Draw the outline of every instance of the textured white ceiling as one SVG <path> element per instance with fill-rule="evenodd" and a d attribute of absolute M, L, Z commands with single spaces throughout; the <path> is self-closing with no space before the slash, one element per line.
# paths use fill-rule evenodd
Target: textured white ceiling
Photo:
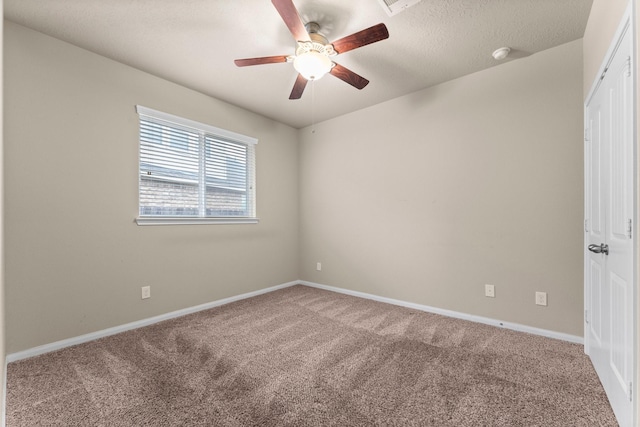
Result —
<path fill-rule="evenodd" d="M 4 0 L 5 18 L 115 60 L 298 128 L 363 108 L 499 64 L 490 55 L 497 48 L 508 45 L 514 51 L 505 61 L 512 61 L 582 37 L 593 0 L 425 0 L 392 17 L 387 16 L 378 0 L 293 0 L 304 22 L 315 21 L 321 24 L 321 32 L 331 41 L 382 22 L 388 27 L 390 38 L 337 56 L 333 60 L 372 81 L 360 91 L 329 75 L 307 86 L 302 99 L 294 101 L 288 99 L 297 74 L 290 63 L 283 63 L 237 68 L 233 59 L 264 56 L 293 54 L 295 42 L 270 0 Z"/>

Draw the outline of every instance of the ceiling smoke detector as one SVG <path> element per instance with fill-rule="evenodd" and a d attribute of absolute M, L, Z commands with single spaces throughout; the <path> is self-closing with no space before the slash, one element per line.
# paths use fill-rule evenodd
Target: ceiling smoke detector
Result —
<path fill-rule="evenodd" d="M 492 55 L 495 60 L 502 60 L 506 58 L 510 52 L 512 50 L 508 47 L 503 47 L 494 51 Z"/>
<path fill-rule="evenodd" d="M 393 16 L 422 1 L 423 0 L 379 0 L 383 8 L 389 16 Z"/>

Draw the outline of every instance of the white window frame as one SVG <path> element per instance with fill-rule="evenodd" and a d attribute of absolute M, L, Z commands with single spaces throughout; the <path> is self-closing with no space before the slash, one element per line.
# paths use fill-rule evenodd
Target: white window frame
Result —
<path fill-rule="evenodd" d="M 177 225 L 200 224 L 254 224 L 260 222 L 256 215 L 255 157 L 247 167 L 247 180 L 252 193 L 250 199 L 249 209 L 250 216 L 227 216 L 223 217 L 189 216 L 140 215 L 140 199 L 138 199 L 138 215 L 135 221 L 137 225 Z M 192 129 L 196 132 L 244 144 L 250 147 L 251 155 L 255 156 L 253 146 L 259 142 L 256 138 L 243 135 L 209 125 L 142 106 L 136 104 L 136 110 L 139 116 L 139 120 L 144 117 L 163 121 Z M 138 189 L 140 192 L 140 174 L 138 170 Z M 140 155 L 140 136 L 138 142 L 138 155 Z M 141 162 L 138 158 L 138 168 Z"/>

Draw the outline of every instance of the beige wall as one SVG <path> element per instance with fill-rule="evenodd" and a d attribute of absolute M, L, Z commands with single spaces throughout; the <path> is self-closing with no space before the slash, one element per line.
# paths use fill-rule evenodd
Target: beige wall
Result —
<path fill-rule="evenodd" d="M 316 125 L 316 131 L 301 130 L 300 164 L 301 234 L 301 278 L 313 282 L 582 336 L 583 290 L 582 244 L 583 192 L 582 104 L 582 44 L 580 40 Z M 534 291 L 548 292 L 548 307 L 534 305 Z M 484 298 L 484 284 L 496 285 L 496 298 Z M 317 261 L 322 262 L 322 271 L 315 271 Z"/>
<path fill-rule="evenodd" d="M 4 264 L 4 185 L 4 178 L 3 155 L 4 151 L 3 144 L 3 113 L 3 88 L 0 83 L 0 377 L 2 381 L 0 385 L 0 425 L 4 426 L 5 409 L 5 398 L 4 394 L 6 357 L 5 344 L 5 322 L 4 273 L 5 269 Z M 0 82 L 2 81 L 3 69 L 3 23 L 4 19 L 0 19 Z M 3 0 L 0 0 L 0 11 L 3 11 Z"/>
<path fill-rule="evenodd" d="M 176 310 L 292 281 L 298 278 L 297 130 L 187 89 L 6 21 L 5 26 L 5 159 L 6 207 L 5 211 L 7 352 L 10 353 Z M 138 149 L 136 103 L 257 138 L 257 212 L 261 220 L 258 225 L 136 226 Z M 152 299 L 140 300 L 140 286 L 151 285 Z"/>
<path fill-rule="evenodd" d="M 316 134 L 293 129 L 8 22 L 6 32 L 6 182 L 7 330 L 7 351 L 13 352 L 182 308 L 290 281 L 297 278 L 582 336 L 582 95 L 582 43 L 578 41 L 317 125 Z M 258 212 L 262 222 L 256 226 L 137 227 L 132 223 L 136 213 L 137 153 L 135 103 L 258 137 Z M 549 306 L 545 308 L 532 304 L 535 290 L 549 292 Z M 496 284 L 496 299 L 483 297 L 483 283 Z M 152 300 L 140 301 L 140 285 L 152 285 Z M 321 273 L 314 270 L 317 261 L 324 263 Z M 298 223 L 298 196 L 302 221 Z"/>

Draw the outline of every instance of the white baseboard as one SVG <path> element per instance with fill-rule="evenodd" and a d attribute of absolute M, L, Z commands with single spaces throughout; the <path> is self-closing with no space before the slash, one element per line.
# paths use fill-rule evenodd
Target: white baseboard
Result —
<path fill-rule="evenodd" d="M 153 317 L 98 331 L 76 337 L 54 342 L 18 352 L 6 355 L 6 363 L 10 363 L 16 361 L 29 358 L 75 345 L 80 344 L 123 332 L 154 324 L 162 321 L 171 319 L 223 305 L 289 287 L 301 283 L 298 281 L 291 282 L 235 296 L 187 308 L 167 313 Z"/>
<path fill-rule="evenodd" d="M 287 283 L 187 308 L 91 333 L 47 344 L 7 355 L 6 363 L 8 363 L 36 356 L 123 332 L 139 328 L 200 311 L 285 288 L 298 284 L 391 304 L 446 316 L 533 334 L 580 344 L 583 344 L 583 338 L 578 336 L 498 320 L 424 305 L 383 297 L 361 292 L 305 281 L 293 281 Z M 6 389 L 6 364 L 2 386 Z"/>
<path fill-rule="evenodd" d="M 4 365 L 4 369 L 2 373 L 2 399 L 1 403 L 0 422 L 0 427 L 5 427 L 6 423 L 6 407 L 7 385 L 7 363 L 6 358 L 2 362 Z"/>
<path fill-rule="evenodd" d="M 441 315 L 470 321 L 504 328 L 516 331 L 528 333 L 561 340 L 579 344 L 583 344 L 584 341 L 582 337 L 514 323 L 506 322 L 490 318 L 463 313 L 404 301 L 378 296 L 366 293 L 339 288 L 306 281 L 299 281 L 303 285 L 358 297 L 410 308 L 417 310 Z"/>

